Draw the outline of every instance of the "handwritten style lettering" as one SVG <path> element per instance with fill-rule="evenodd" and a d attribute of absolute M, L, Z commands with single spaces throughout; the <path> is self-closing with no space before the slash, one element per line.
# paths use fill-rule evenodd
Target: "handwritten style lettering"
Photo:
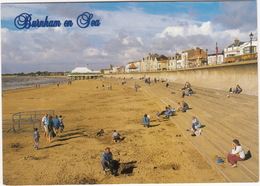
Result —
<path fill-rule="evenodd" d="M 62 24 L 60 20 L 49 20 L 49 18 L 47 15 L 44 20 L 38 20 L 40 19 L 34 20 L 32 20 L 32 14 L 24 13 L 23 13 L 14 18 L 14 23 L 15 27 L 19 29 L 39 28 L 40 27 L 61 27 L 62 25 L 65 27 L 71 27 L 74 25 L 72 20 L 65 20 Z M 81 28 L 86 28 L 90 26 L 93 27 L 97 27 L 101 25 L 100 20 L 94 20 L 93 18 L 93 14 L 92 14 L 88 12 L 84 12 L 84 13 L 78 16 L 77 19 L 77 25 Z"/>
<path fill-rule="evenodd" d="M 79 15 L 77 19 L 77 23 L 80 28 L 86 28 L 90 26 L 88 25 L 95 26 L 99 26 L 100 24 L 100 20 L 92 20 L 93 16 L 93 14 L 86 12 L 82 13 L 84 14 Z"/>
<path fill-rule="evenodd" d="M 16 27 L 16 28 L 21 29 L 28 29 L 32 27 L 59 27 L 61 26 L 61 22 L 58 20 L 48 20 L 48 16 L 46 16 L 44 22 L 43 20 L 41 21 L 38 19 L 34 21 L 32 21 L 32 14 L 24 13 L 21 14 L 15 18 L 14 23 Z"/>

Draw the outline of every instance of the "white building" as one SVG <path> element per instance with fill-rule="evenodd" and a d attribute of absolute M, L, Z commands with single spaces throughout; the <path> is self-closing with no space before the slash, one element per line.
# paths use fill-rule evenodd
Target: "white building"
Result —
<path fill-rule="evenodd" d="M 241 55 L 253 53 L 257 53 L 257 41 L 252 41 L 252 46 L 250 41 L 248 41 L 248 42 L 246 42 L 241 45 L 240 44 L 239 52 L 240 50 L 239 55 Z M 249 50 L 251 49 L 252 51 Z"/>
<path fill-rule="evenodd" d="M 213 65 L 220 64 L 224 63 L 224 55 L 221 53 L 220 52 L 217 56 L 216 54 L 217 53 L 213 54 L 208 54 L 208 60 L 207 58 L 208 62 L 208 65 Z"/>
<path fill-rule="evenodd" d="M 234 41 L 234 43 L 228 46 L 224 49 L 224 57 L 227 58 L 235 56 L 240 55 L 241 44 L 242 45 L 246 42 L 242 42 L 240 41 L 236 38 Z"/>
<path fill-rule="evenodd" d="M 86 67 L 77 67 L 71 71 L 72 72 L 67 75 L 72 79 L 87 79 L 91 78 L 103 76 L 102 75 L 100 72 L 101 71 L 95 71 L 91 70 Z"/>

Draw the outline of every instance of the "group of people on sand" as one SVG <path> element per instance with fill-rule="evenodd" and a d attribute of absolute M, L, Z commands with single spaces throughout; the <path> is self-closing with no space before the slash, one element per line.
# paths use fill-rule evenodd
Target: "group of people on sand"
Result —
<path fill-rule="evenodd" d="M 112 84 L 110 82 L 107 87 L 108 90 L 112 90 Z M 102 83 L 101 90 L 105 90 L 105 85 L 103 84 Z M 96 87 L 97 90 L 99 88 L 97 84 Z"/>
<path fill-rule="evenodd" d="M 115 176 L 117 176 L 118 175 L 119 161 L 113 159 L 113 156 L 111 152 L 109 147 L 106 147 L 104 152 L 102 154 L 101 159 L 101 163 L 104 175 L 106 172 L 111 171 L 111 174 Z M 113 140 L 115 143 L 124 139 L 124 136 L 122 139 L 121 136 L 116 130 L 113 130 Z M 101 136 L 105 133 L 103 128 L 96 134 L 97 137 Z"/>
<path fill-rule="evenodd" d="M 41 121 L 44 128 L 44 137 L 45 137 L 47 141 L 51 142 L 51 138 L 54 138 L 59 132 L 62 133 L 64 129 L 64 125 L 63 120 L 64 118 L 61 114 L 58 118 L 57 114 L 53 119 L 53 116 L 49 114 L 45 114 L 42 119 Z M 38 131 L 38 128 L 34 128 L 34 136 L 35 144 L 34 146 L 37 151 L 39 147 L 39 143 L 40 135 Z"/>

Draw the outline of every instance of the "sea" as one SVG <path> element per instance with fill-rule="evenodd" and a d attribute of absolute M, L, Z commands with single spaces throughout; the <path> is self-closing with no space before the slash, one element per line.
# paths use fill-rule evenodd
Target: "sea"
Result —
<path fill-rule="evenodd" d="M 65 78 L 47 77 L 2 77 L 2 88 L 3 92 L 5 90 L 19 89 L 31 87 L 36 87 L 36 84 L 42 86 L 54 84 L 61 83 L 67 83 L 68 81 L 69 80 Z"/>

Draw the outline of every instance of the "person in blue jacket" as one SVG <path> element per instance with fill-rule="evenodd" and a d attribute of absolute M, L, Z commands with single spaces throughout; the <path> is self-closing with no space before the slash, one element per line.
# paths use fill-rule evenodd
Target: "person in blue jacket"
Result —
<path fill-rule="evenodd" d="M 105 171 L 109 169 L 109 163 L 113 160 L 113 156 L 111 152 L 110 153 L 110 149 L 111 148 L 107 147 L 105 148 L 105 152 L 103 152 L 102 156 L 102 160 L 101 162 L 104 174 L 107 172 Z"/>
<path fill-rule="evenodd" d="M 142 120 L 142 122 L 144 126 L 145 127 L 149 127 L 150 125 L 150 120 L 148 116 L 146 115 L 148 114 L 145 114 Z"/>

